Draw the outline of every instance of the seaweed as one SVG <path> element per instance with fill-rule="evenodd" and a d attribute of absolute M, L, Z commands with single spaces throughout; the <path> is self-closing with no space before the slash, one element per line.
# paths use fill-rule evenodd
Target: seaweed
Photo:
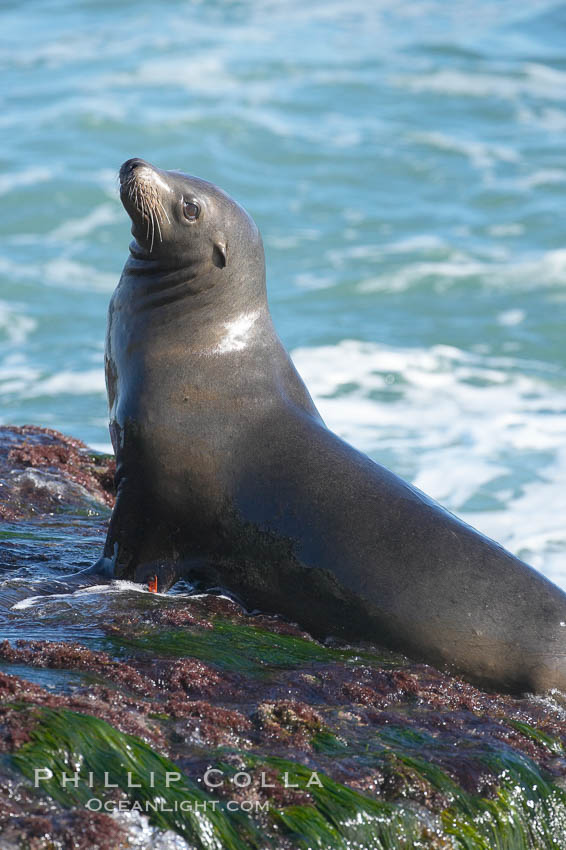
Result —
<path fill-rule="evenodd" d="M 179 768 L 170 760 L 159 754 L 138 738 L 119 732 L 103 720 L 68 710 L 37 709 L 39 721 L 31 733 L 31 739 L 12 756 L 12 762 L 30 781 L 35 779 L 35 769 L 50 770 L 53 776 L 41 782 L 41 789 L 64 806 L 85 806 L 93 799 L 108 801 L 110 793 L 123 793 L 131 806 L 148 814 L 151 823 L 163 829 L 172 829 L 201 850 L 246 850 L 260 846 L 258 833 L 253 823 L 243 812 L 227 813 L 185 775 L 181 774 L 179 782 L 171 778 L 180 775 Z M 61 784 L 63 774 L 74 777 L 78 773 L 80 780 Z M 110 789 L 104 779 L 105 775 L 118 787 Z"/>
<path fill-rule="evenodd" d="M 153 629 L 136 636 L 114 635 L 106 640 L 107 650 L 124 655 L 125 651 L 144 651 L 153 655 L 162 654 L 175 657 L 191 656 L 213 664 L 222 669 L 252 676 L 262 676 L 274 669 L 289 669 L 308 664 L 341 661 L 359 660 L 363 653 L 349 649 L 335 649 L 298 636 L 276 633 L 255 626 L 214 618 L 213 629 L 192 631 L 176 629 Z M 366 652 L 375 663 L 376 656 Z"/>
<path fill-rule="evenodd" d="M 552 753 L 558 755 L 564 755 L 564 749 L 562 743 L 555 737 L 547 734 L 525 722 L 514 719 L 507 719 L 506 722 L 512 727 L 526 737 L 549 750 Z"/>

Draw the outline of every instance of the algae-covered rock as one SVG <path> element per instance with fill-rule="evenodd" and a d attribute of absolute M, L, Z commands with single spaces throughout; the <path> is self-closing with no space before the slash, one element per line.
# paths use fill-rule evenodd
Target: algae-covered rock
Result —
<path fill-rule="evenodd" d="M 518 699 L 481 690 L 449 674 L 370 645 L 323 644 L 280 618 L 247 614 L 234 601 L 215 595 L 192 595 L 188 585 L 163 596 L 129 584 L 72 575 L 74 567 L 95 558 L 102 544 L 111 496 L 99 498 L 86 513 L 81 499 L 60 503 L 54 526 L 54 502 L 33 502 L 33 515 L 16 500 L 0 546 L 5 568 L 0 619 L 3 640 L 0 644 L 0 847 L 37 849 L 202 848 L 349 848 L 481 848 L 563 848 L 566 844 L 566 699 L 560 694 Z M 11 463 L 19 474 L 39 469 L 77 483 L 78 467 L 88 476 L 103 467 L 67 437 L 34 429 L 11 429 L 0 462 L 2 481 L 9 480 Z"/>
<path fill-rule="evenodd" d="M 113 457 L 92 451 L 81 441 L 53 430 L 36 426 L 27 425 L 23 426 L 0 426 L 0 519 L 10 521 L 32 516 L 52 513 L 65 507 L 87 508 L 90 504 L 112 506 L 114 499 L 114 477 L 115 463 Z"/>

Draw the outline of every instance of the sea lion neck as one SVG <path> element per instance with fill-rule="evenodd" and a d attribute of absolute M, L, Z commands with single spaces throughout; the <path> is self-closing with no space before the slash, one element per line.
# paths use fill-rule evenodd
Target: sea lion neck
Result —
<path fill-rule="evenodd" d="M 200 322 L 207 322 L 207 318 L 214 315 L 216 323 L 220 319 L 225 322 L 233 321 L 241 315 L 268 312 L 265 278 L 265 269 L 263 263 L 243 269 L 236 274 L 230 269 L 218 269 L 211 265 L 203 269 L 200 260 L 186 256 L 181 259 L 146 254 L 134 240 L 130 246 L 130 254 L 124 266 L 119 288 L 134 312 L 153 310 L 170 315 L 177 310 L 182 321 L 189 321 L 191 316 Z"/>
<path fill-rule="evenodd" d="M 202 264 L 198 257 L 193 256 L 188 252 L 181 254 L 174 252 L 159 254 L 149 251 L 135 239 L 129 244 L 129 255 L 124 268 L 132 277 L 140 278 L 140 286 L 142 285 L 141 281 L 153 279 L 157 281 L 167 278 L 173 279 L 177 282 L 193 280 L 203 273 Z"/>

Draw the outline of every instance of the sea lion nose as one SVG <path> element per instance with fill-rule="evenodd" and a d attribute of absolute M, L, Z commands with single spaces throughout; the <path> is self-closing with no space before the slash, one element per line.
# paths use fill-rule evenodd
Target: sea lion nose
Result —
<path fill-rule="evenodd" d="M 152 167 L 148 165 L 150 164 L 139 158 L 131 158 L 124 162 L 121 167 L 119 173 L 120 180 L 122 180 L 129 176 L 135 169 L 137 167 L 141 166 Z"/>

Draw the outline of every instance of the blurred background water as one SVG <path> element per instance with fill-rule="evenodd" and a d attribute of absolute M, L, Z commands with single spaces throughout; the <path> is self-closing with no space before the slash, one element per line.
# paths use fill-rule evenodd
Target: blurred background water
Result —
<path fill-rule="evenodd" d="M 270 303 L 275 322 L 330 427 L 566 586 L 566 221 L 566 5 L 555 2 L 412 0 L 251 0 L 207 2 L 118 0 L 4 0 L 0 12 L 1 109 L 0 194 L 2 241 L 0 252 L 0 418 L 5 423 L 35 423 L 61 429 L 99 448 L 109 448 L 103 369 L 103 343 L 107 304 L 127 255 L 129 225 L 118 199 L 116 173 L 123 159 L 139 155 L 166 169 L 177 168 L 218 183 L 251 211 L 265 238 Z"/>

